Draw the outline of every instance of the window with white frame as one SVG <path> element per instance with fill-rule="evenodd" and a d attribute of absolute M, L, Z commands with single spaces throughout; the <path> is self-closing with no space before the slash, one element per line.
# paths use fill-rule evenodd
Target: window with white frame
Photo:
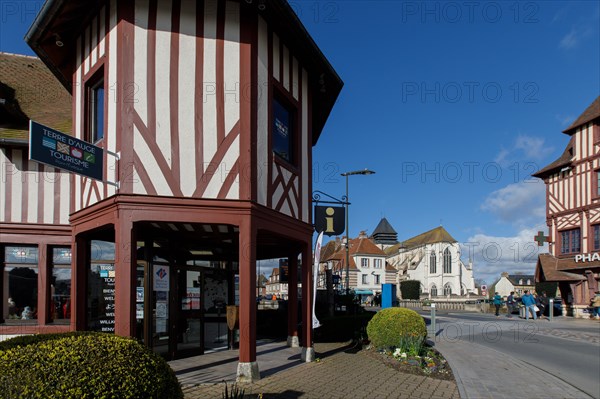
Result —
<path fill-rule="evenodd" d="M 375 284 L 377 285 L 380 284 L 380 275 L 374 275 L 375 280 Z"/>
<path fill-rule="evenodd" d="M 382 267 L 382 260 L 380 259 L 374 259 L 374 268 L 376 268 L 381 269 Z"/>
<path fill-rule="evenodd" d="M 362 258 L 361 261 L 361 266 L 365 268 L 368 268 L 369 266 L 369 259 L 367 258 Z"/>
<path fill-rule="evenodd" d="M 368 275 L 366 274 L 362 274 L 362 283 L 363 285 L 367 285 L 368 283 Z"/>

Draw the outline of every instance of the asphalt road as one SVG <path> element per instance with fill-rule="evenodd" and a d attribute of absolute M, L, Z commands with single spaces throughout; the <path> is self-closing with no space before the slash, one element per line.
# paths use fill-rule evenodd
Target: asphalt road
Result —
<path fill-rule="evenodd" d="M 600 323 L 589 321 L 577 321 L 558 317 L 552 323 L 546 320 L 526 321 L 515 316 L 511 319 L 501 316 L 497 318 L 489 314 L 450 314 L 439 314 L 436 318 L 437 333 L 434 340 L 438 343 L 440 339 L 446 343 L 459 341 L 469 343 L 472 350 L 476 352 L 479 345 L 493 349 L 553 375 L 594 398 L 600 398 Z M 502 380 L 502 374 L 497 377 Z"/>

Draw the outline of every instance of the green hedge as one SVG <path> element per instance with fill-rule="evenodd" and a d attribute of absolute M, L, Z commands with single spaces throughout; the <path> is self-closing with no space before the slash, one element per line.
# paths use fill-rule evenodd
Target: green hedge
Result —
<path fill-rule="evenodd" d="M 400 282 L 400 288 L 402 299 L 411 299 L 416 300 L 420 299 L 420 282 L 415 280 L 408 280 Z"/>
<path fill-rule="evenodd" d="M 424 339 L 427 334 L 426 325 L 422 316 L 412 310 L 404 308 L 386 308 L 378 312 L 367 325 L 367 331 L 368 337 L 374 347 L 378 349 L 382 349 L 402 347 L 407 337 L 414 337 L 420 339 Z"/>
<path fill-rule="evenodd" d="M 4 342 L 0 346 L 0 397 L 11 398 L 52 398 L 63 399 L 88 398 L 92 399 L 111 398 L 155 398 L 160 399 L 183 398 L 181 388 L 174 373 L 164 359 L 132 339 L 101 333 L 67 333 L 18 337 Z"/>

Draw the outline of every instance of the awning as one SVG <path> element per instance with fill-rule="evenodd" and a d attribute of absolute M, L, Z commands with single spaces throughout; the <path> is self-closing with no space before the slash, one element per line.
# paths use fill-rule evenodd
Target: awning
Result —
<path fill-rule="evenodd" d="M 355 290 L 355 294 L 360 295 L 371 295 L 373 294 L 372 290 Z"/>

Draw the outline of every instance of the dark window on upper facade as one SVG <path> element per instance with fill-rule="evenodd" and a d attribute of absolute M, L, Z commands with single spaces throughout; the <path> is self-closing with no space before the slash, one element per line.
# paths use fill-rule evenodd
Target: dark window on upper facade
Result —
<path fill-rule="evenodd" d="M 579 253 L 581 249 L 581 242 L 580 229 L 578 228 L 561 232 L 561 254 L 566 254 Z"/>
<path fill-rule="evenodd" d="M 291 109 L 275 98 L 273 104 L 273 120 L 272 143 L 272 148 L 277 157 L 284 160 L 289 163 L 293 164 L 295 162 L 294 157 L 294 141 L 293 114 Z"/>
<path fill-rule="evenodd" d="M 105 103 L 104 99 L 105 95 L 103 73 L 102 70 L 96 75 L 99 78 L 93 78 L 88 81 L 86 93 L 87 98 L 86 102 L 87 106 L 87 123 L 86 123 L 88 130 L 86 136 L 86 140 L 92 143 L 96 143 L 104 138 L 105 128 Z"/>
<path fill-rule="evenodd" d="M 600 225 L 594 225 L 593 228 L 593 250 L 600 250 Z"/>

